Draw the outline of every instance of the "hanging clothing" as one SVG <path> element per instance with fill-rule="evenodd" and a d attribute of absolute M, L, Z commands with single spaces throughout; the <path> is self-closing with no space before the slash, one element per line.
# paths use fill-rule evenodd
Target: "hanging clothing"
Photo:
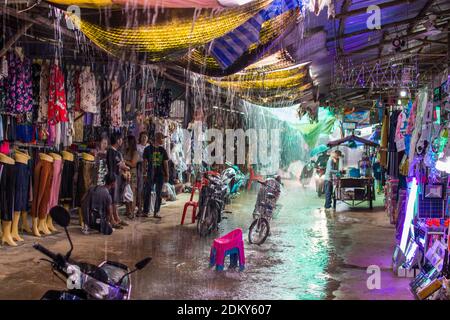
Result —
<path fill-rule="evenodd" d="M 1 78 L 0 79 L 0 111 L 6 111 L 6 99 L 7 95 L 6 84 L 7 79 Z"/>
<path fill-rule="evenodd" d="M 45 62 L 41 65 L 40 82 L 39 107 L 38 114 L 38 120 L 36 120 L 40 123 L 47 123 L 48 115 L 48 105 L 49 87 L 50 69 L 49 64 Z"/>
<path fill-rule="evenodd" d="M 40 64 L 34 63 L 31 68 L 32 68 L 32 83 L 33 101 L 33 105 L 32 122 L 35 122 L 38 118 L 39 107 L 40 101 L 40 84 L 41 66 Z"/>
<path fill-rule="evenodd" d="M 62 166 L 63 160 L 61 159 L 54 159 L 53 166 L 53 176 L 51 186 L 51 191 L 48 206 L 48 210 L 49 210 L 55 206 L 58 205 L 59 196 L 61 184 L 62 172 Z"/>
<path fill-rule="evenodd" d="M 77 111 L 81 111 L 81 93 L 80 78 L 81 72 L 78 70 L 76 70 L 74 76 L 74 83 L 75 95 L 74 110 Z"/>
<path fill-rule="evenodd" d="M 122 126 L 122 90 L 118 88 L 121 86 L 119 85 L 118 81 L 114 80 L 113 79 L 111 88 L 112 92 L 111 99 L 110 105 L 111 103 L 111 123 L 114 128 L 118 128 Z"/>
<path fill-rule="evenodd" d="M 75 162 L 73 161 L 64 160 L 63 163 L 63 167 L 62 171 L 61 180 L 60 197 L 61 201 L 69 201 L 73 200 L 74 185 L 75 167 Z"/>
<path fill-rule="evenodd" d="M 94 113 L 98 113 L 97 103 L 97 99 L 96 82 L 94 74 L 89 70 L 91 68 L 85 67 L 80 74 L 79 78 L 80 92 L 80 109 L 86 112 Z"/>
<path fill-rule="evenodd" d="M 79 166 L 77 186 L 76 202 L 76 206 L 81 206 L 82 200 L 85 194 L 89 189 L 89 188 L 93 186 L 96 179 L 96 169 L 95 162 L 91 161 L 81 160 Z"/>
<path fill-rule="evenodd" d="M 53 163 L 45 160 L 39 160 L 34 170 L 33 195 L 33 199 L 31 211 L 31 217 L 39 217 L 40 220 L 46 218 L 48 211 L 48 206 L 51 193 L 51 187 L 53 175 Z"/>
<path fill-rule="evenodd" d="M 33 105 L 33 95 L 31 73 L 31 64 L 28 58 L 24 57 L 23 62 L 15 52 L 9 52 L 8 57 L 8 75 L 6 84 L 7 90 L 6 108 L 8 112 L 20 114 L 32 111 Z"/>
<path fill-rule="evenodd" d="M 8 77 L 8 62 L 6 56 L 3 56 L 2 59 L 0 69 L 0 79 L 4 79 Z"/>
<path fill-rule="evenodd" d="M 75 117 L 73 126 L 74 130 L 73 139 L 75 142 L 81 142 L 83 141 L 84 129 L 84 118 L 80 112 L 75 112 Z"/>
<path fill-rule="evenodd" d="M 75 106 L 76 97 L 75 78 L 75 71 L 73 68 L 71 69 L 66 70 L 66 78 L 65 76 L 66 84 L 66 100 L 67 110 L 73 110 Z"/>
<path fill-rule="evenodd" d="M 55 124 L 59 122 L 68 122 L 66 99 L 64 81 L 64 75 L 60 68 L 57 64 L 53 64 L 50 70 L 49 88 L 48 109 L 48 120 L 49 124 Z"/>
<path fill-rule="evenodd" d="M 31 175 L 31 160 L 29 160 L 27 165 L 16 161 L 15 168 L 16 166 L 16 175 L 15 194 L 14 211 L 19 211 L 19 212 L 28 210 L 28 204 L 30 187 Z"/>

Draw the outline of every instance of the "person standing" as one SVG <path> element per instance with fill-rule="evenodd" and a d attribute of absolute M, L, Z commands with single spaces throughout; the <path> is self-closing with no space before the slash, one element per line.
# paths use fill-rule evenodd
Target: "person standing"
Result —
<path fill-rule="evenodd" d="M 139 134 L 139 140 L 137 146 L 138 157 L 138 161 L 136 169 L 136 175 L 137 173 L 136 182 L 137 183 L 136 190 L 136 196 L 137 216 L 141 216 L 142 214 L 143 199 L 144 183 L 144 173 L 143 158 L 143 154 L 145 149 L 148 145 L 148 133 L 144 131 Z"/>
<path fill-rule="evenodd" d="M 117 133 L 113 133 L 110 139 L 111 146 L 107 149 L 107 162 L 108 172 L 114 175 L 116 179 L 116 183 L 115 187 L 110 190 L 113 203 L 112 218 L 111 220 L 114 228 L 120 229 L 124 226 L 127 226 L 128 224 L 120 219 L 118 212 L 118 206 L 120 202 L 121 195 L 121 191 L 123 183 L 122 172 L 126 172 L 130 170 L 126 165 L 124 161 L 122 153 L 119 150 L 123 143 L 123 139 L 121 135 Z"/>
<path fill-rule="evenodd" d="M 324 176 L 325 201 L 325 210 L 330 211 L 332 203 L 333 184 L 332 180 L 334 175 L 339 172 L 339 160 L 342 155 L 341 151 L 337 150 L 331 153 L 331 155 L 327 162 L 326 169 Z"/>
<path fill-rule="evenodd" d="M 136 173 L 139 156 L 137 148 L 137 143 L 136 139 L 134 135 L 129 135 L 127 138 L 127 145 L 125 153 L 125 158 L 124 156 L 125 163 L 130 169 L 129 182 L 130 186 L 133 193 L 133 198 L 131 202 L 126 202 L 126 212 L 129 219 L 134 219 L 135 213 L 135 209 L 137 193 L 136 187 L 137 171 Z"/>
<path fill-rule="evenodd" d="M 144 150 L 143 156 L 144 162 L 144 168 L 147 168 L 144 190 L 144 211 L 143 215 L 148 217 L 149 215 L 152 191 L 154 189 L 155 193 L 154 216 L 156 218 L 162 218 L 159 214 L 162 197 L 162 188 L 164 183 L 168 182 L 169 178 L 169 173 L 168 162 L 169 158 L 167 152 L 163 146 L 164 140 L 166 136 L 160 132 L 157 132 L 153 140 Z"/>

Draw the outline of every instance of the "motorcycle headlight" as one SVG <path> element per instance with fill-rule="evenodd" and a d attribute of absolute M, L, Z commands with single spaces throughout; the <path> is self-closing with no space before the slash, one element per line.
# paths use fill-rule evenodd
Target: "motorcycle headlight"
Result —
<path fill-rule="evenodd" d="M 90 296 L 91 296 L 95 299 L 102 300 L 108 297 L 109 291 L 109 286 L 106 284 L 98 281 L 94 279 L 88 279 L 83 285 L 83 290 Z"/>

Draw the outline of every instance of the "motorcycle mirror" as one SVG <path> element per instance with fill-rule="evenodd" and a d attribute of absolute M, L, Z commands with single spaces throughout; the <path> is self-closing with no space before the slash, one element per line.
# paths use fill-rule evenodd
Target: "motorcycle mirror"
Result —
<path fill-rule="evenodd" d="M 144 259 L 140 261 L 135 264 L 135 268 L 138 270 L 140 270 L 144 268 L 149 264 L 152 259 L 151 257 L 148 257 L 144 258 Z"/>
<path fill-rule="evenodd" d="M 69 225 L 70 221 L 70 215 L 69 213 L 64 207 L 60 206 L 55 206 L 49 212 L 52 219 L 60 226 L 64 228 L 65 228 Z"/>

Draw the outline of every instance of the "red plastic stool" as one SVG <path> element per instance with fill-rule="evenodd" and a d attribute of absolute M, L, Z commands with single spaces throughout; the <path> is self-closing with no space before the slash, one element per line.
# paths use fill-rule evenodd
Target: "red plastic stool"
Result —
<path fill-rule="evenodd" d="M 251 169 L 250 167 L 249 171 L 250 175 L 249 177 L 247 186 L 247 190 L 250 190 L 252 185 L 254 181 L 263 181 L 264 179 L 264 177 L 260 175 L 255 174 L 255 173 L 252 167 Z"/>
<path fill-rule="evenodd" d="M 186 202 L 184 206 L 183 213 L 181 221 L 181 225 L 185 224 L 184 223 L 185 217 L 187 213 L 188 208 L 190 207 L 194 208 L 192 210 L 192 215 L 191 219 L 192 223 L 195 223 L 196 212 L 198 207 L 198 201 L 193 200 L 195 193 L 196 190 L 200 191 L 203 185 L 203 183 L 198 181 L 196 182 L 195 182 L 191 192 L 190 200 Z"/>

